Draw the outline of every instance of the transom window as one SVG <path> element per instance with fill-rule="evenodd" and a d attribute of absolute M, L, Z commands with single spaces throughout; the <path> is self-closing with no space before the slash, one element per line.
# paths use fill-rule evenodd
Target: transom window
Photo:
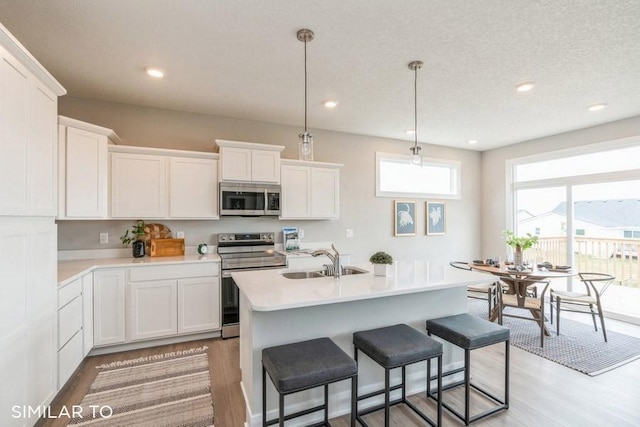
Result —
<path fill-rule="evenodd" d="M 376 152 L 376 197 L 415 197 L 422 198 L 435 197 L 449 199 L 460 199 L 460 162 L 440 159 L 424 158 L 421 166 L 411 165 L 410 156 L 404 155 Z"/>

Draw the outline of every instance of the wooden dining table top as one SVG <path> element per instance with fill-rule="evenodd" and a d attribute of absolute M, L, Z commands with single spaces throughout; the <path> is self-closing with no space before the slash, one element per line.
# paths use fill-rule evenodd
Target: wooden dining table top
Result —
<path fill-rule="evenodd" d="M 500 276 L 508 276 L 521 278 L 525 277 L 534 278 L 563 278 L 573 276 L 577 274 L 571 269 L 566 270 L 564 269 L 548 269 L 544 270 L 536 267 L 519 271 L 509 268 L 509 266 L 502 264 L 498 267 L 486 264 L 480 264 L 471 262 L 467 265 L 473 270 L 485 272 Z"/>

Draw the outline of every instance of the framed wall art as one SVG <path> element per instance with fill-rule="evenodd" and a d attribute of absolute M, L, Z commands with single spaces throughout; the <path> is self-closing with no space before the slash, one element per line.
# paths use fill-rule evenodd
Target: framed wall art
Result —
<path fill-rule="evenodd" d="M 416 233 L 416 202 L 407 200 L 396 200 L 394 203 L 394 236 L 414 236 Z"/>
<path fill-rule="evenodd" d="M 427 200 L 425 213 L 426 215 L 426 235 L 446 235 L 446 206 L 445 202 L 428 202 Z"/>

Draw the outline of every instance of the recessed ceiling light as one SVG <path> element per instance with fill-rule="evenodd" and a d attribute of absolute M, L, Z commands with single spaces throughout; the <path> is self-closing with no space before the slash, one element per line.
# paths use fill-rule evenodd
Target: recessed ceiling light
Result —
<path fill-rule="evenodd" d="M 535 85 L 535 83 L 533 82 L 524 82 L 526 83 L 522 83 L 515 86 L 515 90 L 519 92 L 526 92 L 532 90 Z"/>
<path fill-rule="evenodd" d="M 338 104 L 338 102 L 337 101 L 327 100 L 323 102 L 324 107 L 331 109 L 331 108 L 335 108 Z"/>
<path fill-rule="evenodd" d="M 473 145 L 478 143 L 478 140 L 468 140 L 468 144 L 469 144 Z"/>
<path fill-rule="evenodd" d="M 406 134 L 410 135 L 414 135 L 415 134 L 415 130 L 413 129 L 408 129 L 407 131 L 406 129 Z"/>
<path fill-rule="evenodd" d="M 594 104 L 588 107 L 588 110 L 591 111 L 598 111 L 602 110 L 607 107 L 607 104 L 605 103 L 601 103 L 597 104 Z"/>
<path fill-rule="evenodd" d="M 148 75 L 153 77 L 156 78 L 162 78 L 164 75 L 163 71 L 162 71 L 159 69 L 150 67 L 146 67 L 145 70 Z"/>

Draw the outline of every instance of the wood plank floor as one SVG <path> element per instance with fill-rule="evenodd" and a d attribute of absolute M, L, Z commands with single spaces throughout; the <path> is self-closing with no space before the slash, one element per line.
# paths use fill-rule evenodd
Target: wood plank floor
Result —
<path fill-rule="evenodd" d="M 511 346 L 511 400 L 509 409 L 472 425 L 477 426 L 502 427 L 535 426 L 617 426 L 640 426 L 640 359 L 597 377 L 591 377 Z M 62 405 L 78 404 L 96 375 L 95 366 L 117 360 L 122 360 L 206 345 L 210 348 L 210 366 L 216 427 L 243 427 L 245 410 L 240 387 L 239 352 L 239 339 L 210 339 L 87 358 L 73 377 L 52 404 L 52 414 Z M 502 365 L 504 345 L 497 345 L 472 352 L 472 380 L 489 388 L 499 395 L 502 391 Z M 391 425 L 398 427 L 426 425 L 408 409 L 401 405 L 391 408 Z M 613 321 L 607 321 L 608 328 L 640 337 L 640 327 Z M 433 414 L 434 403 L 423 396 L 412 396 L 412 401 L 429 414 Z M 372 427 L 383 425 L 382 412 L 368 415 L 365 419 Z M 444 410 L 443 417 L 443 426 L 458 426 L 463 424 Z M 451 390 L 444 395 L 448 402 L 462 402 L 460 390 Z M 39 426 L 55 427 L 66 426 L 66 419 L 40 421 Z M 486 402 L 480 396 L 472 395 L 472 412 L 485 406 Z M 331 420 L 333 427 L 345 427 L 349 425 L 347 416 Z"/>

